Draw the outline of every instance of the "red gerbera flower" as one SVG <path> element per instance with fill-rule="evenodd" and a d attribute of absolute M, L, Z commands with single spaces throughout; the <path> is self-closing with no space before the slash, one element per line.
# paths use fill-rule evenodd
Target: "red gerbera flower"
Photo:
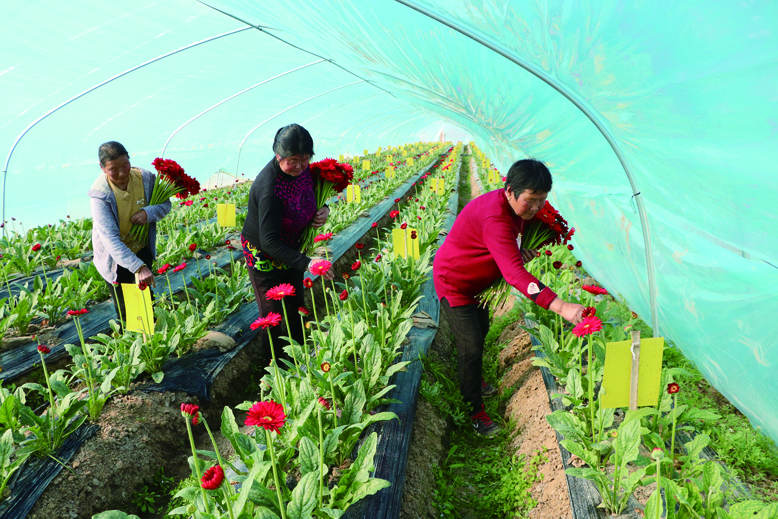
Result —
<path fill-rule="evenodd" d="M 584 336 L 589 335 L 602 330 L 602 322 L 598 317 L 594 316 L 589 316 L 584 318 L 582 322 L 577 325 L 573 328 L 572 332 L 575 336 L 580 338 Z"/>
<path fill-rule="evenodd" d="M 332 408 L 331 407 L 328 401 L 321 397 L 318 397 L 318 401 L 325 409 L 329 410 Z"/>
<path fill-rule="evenodd" d="M 167 272 L 170 268 L 172 266 L 168 263 L 166 263 L 166 264 L 159 268 L 158 270 L 158 274 L 163 274 Z"/>
<path fill-rule="evenodd" d="M 343 301 L 347 300 L 348 296 L 348 291 L 344 289 L 340 294 L 339 297 L 340 300 Z"/>
<path fill-rule="evenodd" d="M 410 238 L 413 239 L 417 239 L 417 233 L 414 229 L 411 233 Z"/>
<path fill-rule="evenodd" d="M 227 239 L 225 242 L 225 245 L 229 245 L 231 244 L 231 240 Z"/>
<path fill-rule="evenodd" d="M 187 417 L 192 417 L 196 416 L 199 412 L 199 406 L 194 404 L 181 403 L 181 412 L 182 416 Z"/>
<path fill-rule="evenodd" d="M 186 265 L 185 261 L 184 263 L 181 264 L 173 268 L 173 272 L 179 272 L 185 269 Z"/>
<path fill-rule="evenodd" d="M 396 203 L 399 203 L 401 200 L 401 198 L 397 198 L 393 201 Z"/>
<path fill-rule="evenodd" d="M 582 263 L 581 261 L 577 261 L 575 265 L 575 266 L 579 268 L 582 267 Z"/>
<path fill-rule="evenodd" d="M 570 251 L 574 250 L 574 248 L 572 244 L 568 244 L 567 247 L 569 251 L 570 249 Z"/>
<path fill-rule="evenodd" d="M 285 297 L 290 296 L 295 296 L 295 291 L 294 286 L 288 283 L 284 283 L 279 285 L 268 290 L 266 294 L 267 299 L 274 300 L 281 300 Z"/>
<path fill-rule="evenodd" d="M 562 264 L 562 262 L 560 261 L 554 261 L 552 264 L 552 266 L 556 269 L 557 269 L 561 268 Z"/>
<path fill-rule="evenodd" d="M 586 291 L 592 294 L 597 295 L 604 295 L 608 293 L 604 288 L 592 285 L 583 285 L 581 288 Z"/>
<path fill-rule="evenodd" d="M 673 383 L 669 383 L 667 386 L 667 393 L 670 394 L 674 394 L 679 392 L 680 388 L 678 384 L 674 382 Z"/>
<path fill-rule="evenodd" d="M 393 219 L 397 217 L 400 213 L 399 211 L 395 210 L 394 211 L 390 211 L 389 216 Z"/>
<path fill-rule="evenodd" d="M 356 242 L 355 247 L 358 250 L 362 250 L 364 248 L 364 244 L 362 243 L 357 243 Z"/>
<path fill-rule="evenodd" d="M 308 316 L 310 315 L 310 311 L 306 308 L 301 306 L 301 307 L 298 308 L 298 313 L 302 316 Z"/>
<path fill-rule="evenodd" d="M 247 426 L 257 426 L 262 427 L 267 430 L 279 433 L 279 429 L 285 424 L 286 417 L 282 405 L 272 400 L 269 401 L 257 402 L 253 404 L 249 410 L 244 424 Z"/>
<path fill-rule="evenodd" d="M 147 288 L 147 284 L 142 282 L 138 284 L 138 286 L 139 290 L 143 291 Z"/>
<path fill-rule="evenodd" d="M 314 239 L 314 243 L 318 243 L 320 242 L 327 241 L 332 238 L 333 234 L 332 232 L 327 232 L 329 233 L 321 234 L 317 235 Z"/>
<path fill-rule="evenodd" d="M 43 353 L 44 354 L 48 354 L 51 352 L 50 348 L 44 345 L 39 345 L 37 348 L 39 352 Z"/>
<path fill-rule="evenodd" d="M 321 276 L 330 270 L 331 266 L 330 262 L 326 260 L 321 260 L 316 262 L 311 265 L 310 270 L 313 274 Z"/>
<path fill-rule="evenodd" d="M 321 364 L 321 370 L 326 373 L 330 371 L 331 367 L 330 363 L 326 362 L 325 362 Z"/>
<path fill-rule="evenodd" d="M 195 243 L 192 243 L 189 247 L 189 251 L 192 252 L 194 252 L 196 250 L 197 246 Z"/>
<path fill-rule="evenodd" d="M 313 284 L 313 280 L 310 278 L 304 278 L 303 283 L 304 287 L 308 288 L 312 288 Z"/>
<path fill-rule="evenodd" d="M 40 243 L 36 243 L 32 248 L 32 251 L 35 252 L 39 251 L 41 249 L 41 245 Z"/>
<path fill-rule="evenodd" d="M 407 228 L 407 224 L 408 223 L 404 222 L 400 225 L 400 228 L 404 230 L 405 229 Z"/>
<path fill-rule="evenodd" d="M 224 479 L 224 472 L 221 466 L 216 465 L 206 470 L 201 480 L 201 485 L 204 489 L 209 490 L 215 490 L 219 488 L 222 483 Z"/>
<path fill-rule="evenodd" d="M 351 269 L 354 271 L 358 270 L 361 266 L 361 263 L 358 259 L 356 262 L 352 264 Z"/>
<path fill-rule="evenodd" d="M 251 330 L 255 330 L 260 327 L 264 329 L 269 327 L 278 325 L 282 321 L 282 316 L 278 313 L 273 312 L 269 312 L 267 316 L 263 318 L 257 318 L 250 326 Z"/>
<path fill-rule="evenodd" d="M 382 257 L 379 253 L 375 258 L 375 262 L 381 262 L 379 261 L 383 258 Z"/>
<path fill-rule="evenodd" d="M 583 310 L 582 315 L 582 317 L 585 318 L 591 316 L 595 316 L 596 314 L 596 309 L 593 307 L 587 307 Z"/>
<path fill-rule="evenodd" d="M 548 250 L 546 250 L 545 253 L 548 256 L 552 256 L 552 251 Z"/>

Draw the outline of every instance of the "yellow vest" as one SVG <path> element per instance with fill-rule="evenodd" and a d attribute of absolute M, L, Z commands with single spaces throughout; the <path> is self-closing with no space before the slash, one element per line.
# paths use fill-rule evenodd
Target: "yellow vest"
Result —
<path fill-rule="evenodd" d="M 117 204 L 117 211 L 119 219 L 119 228 L 120 240 L 134 253 L 136 253 L 148 244 L 144 239 L 142 243 L 129 236 L 132 225 L 130 218 L 141 209 L 147 206 L 141 171 L 136 168 L 131 168 L 130 175 L 126 191 L 120 189 L 107 178 L 109 184 L 115 196 Z"/>

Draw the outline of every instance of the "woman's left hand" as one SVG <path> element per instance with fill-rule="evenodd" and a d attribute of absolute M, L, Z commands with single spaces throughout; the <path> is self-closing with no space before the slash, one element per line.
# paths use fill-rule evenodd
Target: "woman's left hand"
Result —
<path fill-rule="evenodd" d="M 317 228 L 321 227 L 326 223 L 329 213 L 329 207 L 325 206 L 317 211 L 314 216 L 312 223 L 312 227 Z"/>
<path fill-rule="evenodd" d="M 141 209 L 133 215 L 132 215 L 130 219 L 131 223 L 136 224 L 142 225 L 148 223 L 148 216 L 145 210 Z"/>

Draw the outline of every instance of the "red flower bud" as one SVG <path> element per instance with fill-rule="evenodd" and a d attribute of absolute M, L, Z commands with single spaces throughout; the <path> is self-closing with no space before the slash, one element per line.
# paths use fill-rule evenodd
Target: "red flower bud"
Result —
<path fill-rule="evenodd" d="M 41 245 L 40 243 L 36 243 L 32 248 L 32 251 L 35 252 L 39 251 L 41 249 Z"/>
<path fill-rule="evenodd" d="M 216 465 L 206 470 L 201 480 L 201 485 L 204 489 L 209 490 L 214 490 L 218 489 L 221 485 L 224 479 L 224 472 L 221 466 Z"/>
<path fill-rule="evenodd" d="M 376 223 L 378 222 L 373 222 L 371 225 L 372 228 L 376 228 L 378 224 Z"/>
<path fill-rule="evenodd" d="M 400 227 L 402 229 L 406 229 L 407 227 L 407 223 L 405 222 L 403 222 Z"/>
<path fill-rule="evenodd" d="M 48 354 L 51 352 L 50 348 L 44 345 L 39 345 L 37 348 L 39 352 L 40 352 L 43 354 Z"/>
<path fill-rule="evenodd" d="M 147 288 L 147 284 L 142 282 L 138 284 L 138 288 L 142 291 L 143 291 Z"/>
<path fill-rule="evenodd" d="M 361 266 L 361 263 L 358 259 L 356 262 L 352 264 L 351 269 L 354 271 L 358 270 Z"/>
<path fill-rule="evenodd" d="M 382 257 L 379 253 L 375 258 L 375 262 L 380 262 L 380 261 Z"/>
<path fill-rule="evenodd" d="M 339 298 L 342 302 L 343 301 L 347 300 L 348 296 L 348 292 L 347 290 L 343 290 L 339 296 Z"/>
<path fill-rule="evenodd" d="M 552 251 L 548 250 L 546 250 L 545 253 L 548 256 L 552 256 Z"/>
<path fill-rule="evenodd" d="M 194 252 L 196 250 L 197 246 L 195 243 L 192 243 L 189 247 L 189 251 L 192 252 Z"/>
<path fill-rule="evenodd" d="M 577 261 L 575 265 L 575 266 L 579 268 L 582 267 L 582 263 L 581 261 Z"/>
<path fill-rule="evenodd" d="M 554 261 L 553 264 L 552 264 L 555 269 L 557 269 L 561 268 L 562 264 L 562 262 L 560 261 Z"/>
<path fill-rule="evenodd" d="M 567 245 L 568 250 L 570 250 L 570 251 L 574 250 L 574 246 L 570 244 Z"/>

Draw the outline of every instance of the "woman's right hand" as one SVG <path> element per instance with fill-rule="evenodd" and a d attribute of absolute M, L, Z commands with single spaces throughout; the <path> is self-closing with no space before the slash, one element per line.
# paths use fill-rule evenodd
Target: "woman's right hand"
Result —
<path fill-rule="evenodd" d="M 144 265 L 137 273 L 137 280 L 139 284 L 143 283 L 154 288 L 156 287 L 154 275 L 148 267 Z"/>
<path fill-rule="evenodd" d="M 579 304 L 566 302 L 557 296 L 549 306 L 550 310 L 556 313 L 574 325 L 576 325 L 582 322 L 583 318 L 582 314 L 585 308 L 584 306 Z"/>

